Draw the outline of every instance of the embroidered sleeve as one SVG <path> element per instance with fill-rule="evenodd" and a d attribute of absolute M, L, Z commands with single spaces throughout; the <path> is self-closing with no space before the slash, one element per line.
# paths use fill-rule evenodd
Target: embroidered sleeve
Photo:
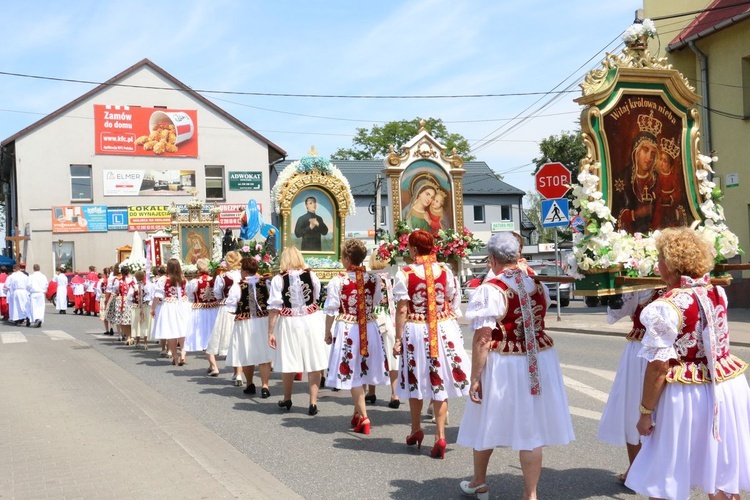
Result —
<path fill-rule="evenodd" d="M 316 274 L 312 271 L 310 271 L 310 274 L 313 286 L 313 301 L 317 303 L 319 299 L 320 295 L 321 285 L 320 281 Z"/>
<path fill-rule="evenodd" d="M 395 282 L 392 290 L 393 294 L 394 301 L 398 302 L 402 300 L 411 300 L 408 291 L 408 279 L 405 273 L 398 271 L 395 278 Z"/>
<path fill-rule="evenodd" d="M 630 317 L 634 314 L 638 304 L 637 294 L 634 292 L 630 292 L 622 295 L 623 304 L 620 309 L 612 309 L 608 306 L 607 313 L 607 324 L 613 324 L 625 317 Z M 651 293 L 650 290 L 647 292 Z"/>
<path fill-rule="evenodd" d="M 674 347 L 674 343 L 679 333 L 681 326 L 681 313 L 666 300 L 658 300 L 645 307 L 641 313 L 640 319 L 646 329 L 642 342 L 642 347 L 638 355 L 644 358 L 650 362 L 656 360 L 662 361 L 679 358 Z"/>
<path fill-rule="evenodd" d="M 278 275 L 271 280 L 271 283 L 269 289 L 269 294 L 268 305 L 267 309 L 272 310 L 281 310 L 283 307 L 283 301 L 282 294 L 283 284 L 283 280 L 282 276 Z"/>
<path fill-rule="evenodd" d="M 185 289 L 185 293 L 187 297 L 189 302 L 195 302 L 195 297 L 198 286 L 198 279 L 191 279 L 187 284 Z"/>
<path fill-rule="evenodd" d="M 165 290 L 166 280 L 158 280 L 154 288 L 153 294 L 154 298 L 158 298 L 162 300 L 165 298 Z"/>
<path fill-rule="evenodd" d="M 329 281 L 327 288 L 327 294 L 324 309 L 324 313 L 329 316 L 335 316 L 338 314 L 340 306 L 340 298 L 341 280 L 339 277 L 335 277 Z"/>
<path fill-rule="evenodd" d="M 383 298 L 382 282 L 379 276 L 375 275 L 370 275 L 371 278 L 375 280 L 375 288 L 373 298 L 373 306 L 376 307 L 382 302 Z"/>
<path fill-rule="evenodd" d="M 467 306 L 465 316 L 469 323 L 470 327 L 473 331 L 486 327 L 495 328 L 497 318 L 505 314 L 507 306 L 504 294 L 498 289 L 491 285 L 480 285 L 476 290 Z"/>
<path fill-rule="evenodd" d="M 234 283 L 231 287 L 228 293 L 225 303 L 228 312 L 234 314 L 237 309 L 237 305 L 241 297 L 241 292 L 240 287 L 238 283 Z"/>

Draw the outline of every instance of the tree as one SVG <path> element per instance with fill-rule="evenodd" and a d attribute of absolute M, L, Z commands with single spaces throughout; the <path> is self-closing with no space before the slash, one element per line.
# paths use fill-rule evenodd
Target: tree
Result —
<path fill-rule="evenodd" d="M 403 145 L 413 138 L 419 132 L 421 118 L 389 122 L 381 126 L 374 124 L 371 130 L 364 128 L 357 128 L 357 133 L 352 140 L 352 148 L 340 148 L 330 157 L 334 160 L 359 160 L 382 159 L 389 153 L 389 148 L 392 144 L 397 148 Z M 449 132 L 441 119 L 429 118 L 425 120 L 425 127 L 431 135 L 446 147 L 449 155 L 454 147 L 458 154 L 466 161 L 475 160 L 474 156 L 470 155 L 470 147 L 468 141 L 462 135 Z"/>
<path fill-rule="evenodd" d="M 585 157 L 587 153 L 580 130 L 574 132 L 564 131 L 558 136 L 554 135 L 542 140 L 539 147 L 541 156 L 532 160 L 536 165 L 535 174 L 544 163 L 554 162 L 560 162 L 570 170 L 574 181 L 577 177 L 580 161 Z"/>

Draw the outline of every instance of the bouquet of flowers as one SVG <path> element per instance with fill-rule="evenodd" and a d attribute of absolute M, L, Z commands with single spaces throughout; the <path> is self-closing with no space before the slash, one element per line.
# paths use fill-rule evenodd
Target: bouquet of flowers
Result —
<path fill-rule="evenodd" d="M 388 232 L 381 238 L 384 242 L 377 248 L 377 257 L 380 261 L 387 262 L 391 265 L 396 264 L 398 258 L 409 257 L 408 244 L 408 238 L 411 231 L 405 221 L 400 220 L 397 224 L 395 234 L 391 236 Z"/>
<path fill-rule="evenodd" d="M 452 260 L 459 261 L 471 255 L 475 250 L 479 249 L 484 245 L 481 240 L 474 238 L 473 234 L 468 228 L 464 227 L 462 231 L 458 232 L 452 229 L 439 230 L 435 239 L 435 245 L 433 253 L 435 253 L 438 260 L 446 262 Z"/>
<path fill-rule="evenodd" d="M 250 257 L 255 259 L 258 263 L 260 274 L 268 274 L 277 264 L 277 259 L 268 252 L 265 245 L 252 239 L 239 249 L 237 250 L 243 257 Z"/>

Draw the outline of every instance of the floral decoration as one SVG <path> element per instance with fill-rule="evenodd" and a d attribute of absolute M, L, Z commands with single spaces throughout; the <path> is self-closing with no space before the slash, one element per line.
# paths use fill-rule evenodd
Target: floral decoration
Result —
<path fill-rule="evenodd" d="M 342 269 L 343 265 L 340 261 L 334 260 L 328 257 L 313 257 L 307 258 L 305 260 L 307 267 L 314 269 Z"/>
<path fill-rule="evenodd" d="M 283 188 L 291 178 L 298 174 L 310 173 L 316 170 L 321 174 L 334 176 L 346 187 L 346 191 L 348 195 L 348 203 L 349 211 L 347 215 L 355 215 L 355 203 L 348 180 L 343 174 L 328 158 L 316 156 L 304 156 L 299 160 L 295 161 L 290 164 L 280 173 L 278 178 L 271 191 L 271 196 L 274 212 L 280 213 L 280 207 Z"/>
<path fill-rule="evenodd" d="M 218 232 L 214 232 L 212 236 L 212 246 L 213 244 L 211 260 L 214 261 L 220 261 L 222 258 L 222 237 Z"/>
<path fill-rule="evenodd" d="M 456 231 L 452 229 L 442 229 L 433 235 L 435 240 L 433 251 L 439 261 L 445 262 L 453 260 L 460 261 L 485 245 L 481 240 L 474 238 L 473 233 L 465 226 L 462 231 Z M 405 221 L 401 220 L 397 223 L 395 235 L 386 234 L 383 238 L 384 242 L 377 248 L 377 258 L 392 265 L 396 264 L 399 258 L 409 257 L 408 240 L 411 230 Z"/>
<path fill-rule="evenodd" d="M 573 275 L 580 279 L 584 276 L 578 271 L 589 271 L 607 269 L 621 265 L 626 275 L 636 277 L 645 277 L 658 275 L 655 240 L 661 231 L 654 231 L 647 234 L 636 233 L 631 235 L 623 230 L 615 230 L 615 220 L 603 199 L 603 195 L 599 188 L 599 177 L 596 173 L 600 171 L 601 163 L 581 167 L 578 177 L 578 183 L 573 185 L 573 206 L 585 220 L 584 232 L 573 235 L 574 250 L 570 263 Z M 742 252 L 737 236 L 729 230 L 725 222 L 723 208 L 714 201 L 722 197 L 714 182 L 709 180 L 709 174 L 713 172 L 711 164 L 718 159 L 699 154 L 695 175 L 698 182 L 698 194 L 703 201 L 698 205 L 705 220 L 696 222 L 696 230 L 703 235 L 714 249 L 714 260 L 718 264 Z"/>
<path fill-rule="evenodd" d="M 635 23 L 629 26 L 624 32 L 622 36 L 622 40 L 627 43 L 635 42 L 643 37 L 652 38 L 657 34 L 657 30 L 653 21 L 647 18 L 642 21 L 642 23 Z"/>
<path fill-rule="evenodd" d="M 132 275 L 133 274 L 138 271 L 145 271 L 147 263 L 144 257 L 136 258 L 138 257 L 131 256 L 120 263 L 120 269 L 127 267 Z"/>
<path fill-rule="evenodd" d="M 268 252 L 265 245 L 255 240 L 251 240 L 237 250 L 243 257 L 249 257 L 255 259 L 258 263 L 260 274 L 269 274 L 277 264 L 277 259 L 272 254 Z"/>

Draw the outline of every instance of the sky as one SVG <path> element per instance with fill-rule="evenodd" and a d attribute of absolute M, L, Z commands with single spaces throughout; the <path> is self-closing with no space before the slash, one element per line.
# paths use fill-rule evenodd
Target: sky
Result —
<path fill-rule="evenodd" d="M 288 152 L 288 159 L 298 159 L 314 145 L 320 155 L 329 156 L 339 148 L 350 147 L 356 129 L 398 120 L 432 117 L 442 119 L 450 131 L 468 138 L 474 155 L 504 177 L 505 182 L 524 191 L 534 190 L 533 159 L 539 156 L 539 141 L 577 128 L 581 108 L 572 100 L 582 95 L 577 84 L 610 53 L 622 50 L 620 35 L 630 25 L 643 2 L 628 0 L 607 1 L 595 0 L 462 0 L 345 0 L 232 0 L 92 1 L 2 0 L 4 41 L 0 46 L 0 72 L 96 82 L 105 81 L 146 57 L 193 89 L 209 91 L 360 96 L 422 96 L 405 98 L 366 99 L 201 93 L 207 98 Z M 0 140 L 8 137 L 92 89 L 95 85 L 0 74 Z M 455 97 L 482 94 L 490 97 Z"/>

